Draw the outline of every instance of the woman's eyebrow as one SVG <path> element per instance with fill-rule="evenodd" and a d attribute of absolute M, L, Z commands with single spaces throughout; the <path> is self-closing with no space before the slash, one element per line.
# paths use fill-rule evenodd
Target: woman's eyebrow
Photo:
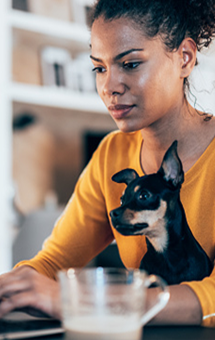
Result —
<path fill-rule="evenodd" d="M 143 51 L 144 50 L 139 48 L 137 49 L 133 48 L 133 49 L 128 50 L 117 55 L 114 59 L 114 60 L 118 60 L 129 54 L 133 52 L 139 51 Z"/>
<path fill-rule="evenodd" d="M 128 50 L 121 53 L 114 57 L 114 61 L 120 60 L 120 59 L 129 54 L 133 52 L 139 51 L 143 51 L 143 49 L 138 48 L 134 48 L 129 50 Z M 101 62 L 102 62 L 102 60 L 91 55 L 90 54 L 90 58 L 94 60 L 94 61 Z"/>

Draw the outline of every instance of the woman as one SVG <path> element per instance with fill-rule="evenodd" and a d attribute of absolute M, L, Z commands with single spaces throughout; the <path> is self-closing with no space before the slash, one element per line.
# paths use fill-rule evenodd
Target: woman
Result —
<path fill-rule="evenodd" d="M 165 152 L 174 140 L 178 139 L 178 152 L 183 164 L 185 179 L 181 193 L 181 197 L 192 232 L 213 261 L 215 252 L 215 225 L 213 189 L 215 182 L 214 160 L 215 156 L 215 120 L 211 116 L 192 107 L 188 102 L 185 94 L 188 84 L 188 78 L 196 64 L 196 52 L 204 46 L 208 46 L 215 33 L 215 1 L 171 0 L 98 0 L 94 8 L 91 33 L 91 57 L 96 75 L 98 92 L 116 123 L 120 131 L 112 133 L 103 140 L 87 167 L 80 177 L 73 195 L 42 251 L 32 260 L 23 262 L 10 273 L 4 274 L 0 279 L 0 295 L 3 299 L 0 305 L 0 317 L 14 308 L 32 307 L 60 319 L 58 284 L 52 279 L 60 268 L 83 266 L 115 239 L 124 265 L 129 268 L 138 268 L 146 249 L 144 236 L 128 237 L 118 234 L 110 225 L 109 212 L 119 204 L 123 186 L 114 184 L 111 180 L 113 174 L 127 167 L 133 168 L 140 174 L 149 174 L 158 170 Z M 170 324 L 192 324 L 215 325 L 215 271 L 201 282 L 184 283 L 170 287 L 171 298 L 167 306 L 152 322 Z M 153 299 L 154 288 L 149 291 Z"/>

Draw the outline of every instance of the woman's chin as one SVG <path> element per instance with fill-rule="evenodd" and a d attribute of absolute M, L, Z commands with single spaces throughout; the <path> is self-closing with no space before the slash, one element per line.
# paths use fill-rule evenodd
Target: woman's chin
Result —
<path fill-rule="evenodd" d="M 125 124 L 117 124 L 118 129 L 122 132 L 127 133 L 133 133 L 137 131 L 139 131 L 139 129 L 134 127 L 131 127 Z"/>

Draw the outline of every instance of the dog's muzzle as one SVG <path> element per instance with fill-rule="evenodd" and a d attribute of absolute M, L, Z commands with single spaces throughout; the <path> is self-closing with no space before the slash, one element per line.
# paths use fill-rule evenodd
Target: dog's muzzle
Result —
<path fill-rule="evenodd" d="M 112 210 L 110 213 L 111 221 L 113 226 L 120 234 L 125 235 L 139 235 L 143 234 L 142 230 L 148 227 L 148 225 L 147 223 L 143 223 L 129 224 L 128 221 L 124 221 L 120 212 L 117 207 L 117 209 Z"/>

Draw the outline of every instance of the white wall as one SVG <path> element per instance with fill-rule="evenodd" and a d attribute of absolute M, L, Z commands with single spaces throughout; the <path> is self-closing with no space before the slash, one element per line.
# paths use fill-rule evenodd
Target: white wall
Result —
<path fill-rule="evenodd" d="M 9 29 L 7 23 L 7 18 L 8 8 L 11 3 L 7 0 L 0 0 L 0 30 L 1 34 L 0 45 L 0 117 L 0 158 L 1 162 L 0 171 L 0 273 L 7 271 L 11 268 L 12 261 L 11 260 L 11 237 L 9 216 L 10 218 L 9 209 L 9 203 L 11 192 L 10 177 L 11 179 L 11 112 L 8 92 L 9 88 L 9 83 L 8 76 L 10 68 L 10 45 L 11 41 L 9 35 Z"/>
<path fill-rule="evenodd" d="M 191 87 L 191 91 L 194 96 L 192 97 L 190 99 L 192 104 L 195 99 L 194 97 L 195 96 L 197 100 L 196 104 L 196 108 L 202 111 L 211 113 L 215 116 L 215 39 L 209 48 L 197 54 L 198 65 L 194 69 L 191 77 L 190 78 Z"/>

